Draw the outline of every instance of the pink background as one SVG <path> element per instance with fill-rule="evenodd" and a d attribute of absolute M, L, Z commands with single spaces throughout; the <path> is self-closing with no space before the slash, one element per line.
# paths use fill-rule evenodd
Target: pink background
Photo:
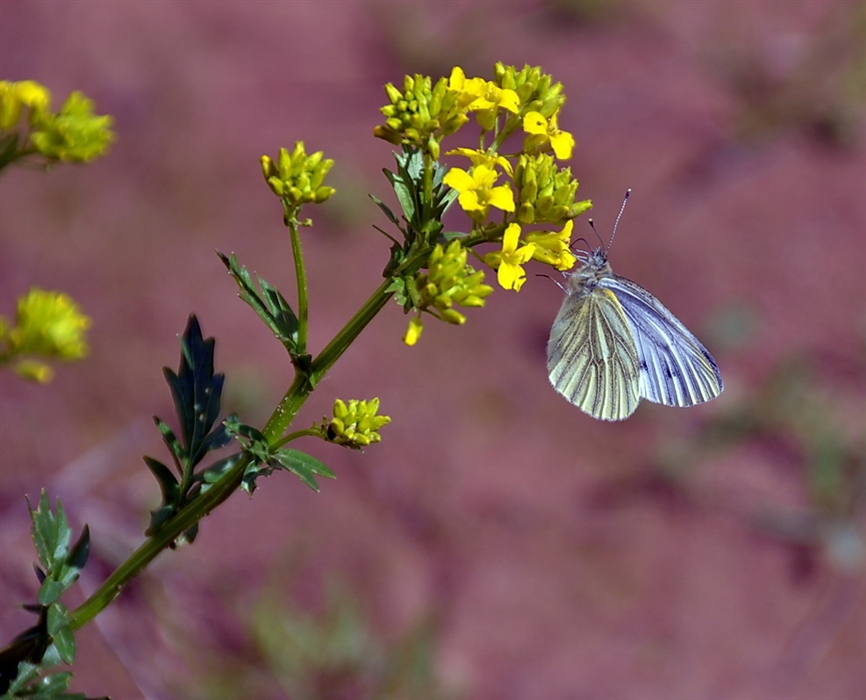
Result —
<path fill-rule="evenodd" d="M 239 494 L 205 522 L 195 546 L 166 554 L 81 636 L 76 690 L 122 698 L 207 697 L 203 683 L 249 652 L 245 621 L 266 590 L 311 612 L 321 610 L 327 580 L 349 585 L 382 639 L 394 639 L 425 614 L 436 619 L 435 662 L 440 681 L 468 698 L 862 698 L 866 696 L 863 507 L 829 507 L 809 490 L 809 439 L 824 429 L 835 448 L 854 455 L 862 491 L 866 390 L 866 161 L 864 135 L 863 10 L 855 2 L 337 2 L 2 2 L 0 6 L 0 78 L 39 80 L 53 91 L 56 105 L 78 88 L 116 119 L 117 141 L 108 156 L 86 167 L 61 166 L 48 175 L 19 167 L 3 174 L 0 192 L 0 313 L 12 314 L 16 297 L 33 285 L 68 291 L 94 320 L 91 355 L 42 388 L 0 374 L 0 644 L 33 622 L 15 606 L 36 596 L 24 493 L 60 496 L 77 531 L 87 521 L 93 536 L 93 557 L 71 598 L 92 589 L 136 546 L 159 493 L 140 456 L 165 457 L 150 415 L 174 421 L 160 367 L 177 365 L 177 337 L 192 310 L 217 343 L 217 364 L 228 376 L 225 407 L 260 426 L 291 380 L 282 348 L 243 304 L 213 251 L 236 252 L 245 264 L 291 294 L 291 262 L 278 202 L 262 183 L 258 157 L 299 140 L 337 160 L 330 179 L 339 192 L 304 233 L 310 280 L 312 348 L 320 348 L 379 283 L 389 244 L 371 226 L 388 224 L 365 193 L 391 200 L 380 168 L 391 166 L 390 145 L 372 138 L 387 81 L 399 84 L 405 72 L 447 75 L 453 65 L 489 78 L 494 62 L 540 65 L 564 84 L 568 99 L 559 121 L 578 141 L 571 165 L 603 234 L 609 231 L 625 188 L 635 189 L 612 252 L 614 269 L 656 293 L 712 349 L 727 384 L 721 399 L 688 411 L 644 405 L 624 424 L 597 423 L 566 403 L 547 384 L 543 347 L 562 292 L 533 273 L 520 295 L 499 290 L 459 328 L 429 322 L 417 348 L 402 346 L 406 318 L 390 304 L 309 400 L 296 427 L 321 419 L 335 398 L 379 398 L 393 422 L 382 430 L 383 442 L 360 454 L 313 442 L 297 445 L 324 460 L 339 475 L 316 495 L 288 474 L 264 480 L 252 501 Z M 810 114 L 828 104 L 846 124 L 839 141 L 828 140 Z M 775 399 L 769 388 L 777 374 L 802 380 L 803 393 Z M 740 128 L 765 105 L 781 104 L 762 130 L 745 137 Z M 589 235 L 581 216 L 574 235 Z"/>

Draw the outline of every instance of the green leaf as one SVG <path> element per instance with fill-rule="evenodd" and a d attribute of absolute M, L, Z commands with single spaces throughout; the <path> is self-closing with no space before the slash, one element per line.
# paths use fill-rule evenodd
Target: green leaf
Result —
<path fill-rule="evenodd" d="M 39 589 L 37 596 L 38 602 L 42 605 L 49 606 L 57 601 L 67 587 L 64 583 L 52 577 L 48 577 L 42 584 Z"/>
<path fill-rule="evenodd" d="M 369 194 L 369 198 L 375 203 L 391 222 L 398 228 L 402 230 L 401 222 L 399 221 L 397 217 L 392 211 L 384 202 L 373 195 Z"/>
<path fill-rule="evenodd" d="M 219 416 L 221 394 L 224 382 L 224 374 L 214 372 L 214 352 L 215 342 L 213 338 L 204 339 L 196 316 L 191 314 L 181 342 L 182 353 L 179 369 L 176 375 L 170 368 L 164 368 L 164 375 L 171 389 L 181 430 L 186 460 L 191 467 L 199 463 L 207 451 L 206 439 Z"/>
<path fill-rule="evenodd" d="M 163 497 L 163 503 L 173 504 L 178 502 L 179 492 L 179 483 L 177 479 L 168 467 L 157 460 L 145 455 L 143 458 L 147 466 L 157 480 Z"/>
<path fill-rule="evenodd" d="M 60 499 L 56 500 L 56 515 L 51 511 L 50 504 L 46 491 L 42 489 L 39 503 L 35 511 L 27 500 L 32 523 L 31 535 L 40 561 L 48 572 L 52 571 L 64 562 L 71 533 Z"/>
<path fill-rule="evenodd" d="M 264 298 L 259 292 L 247 268 L 241 266 L 234 254 L 229 257 L 218 251 L 218 255 L 230 274 L 234 278 L 240 289 L 239 297 L 251 307 L 292 355 L 297 352 L 298 332 L 299 322 L 291 307 L 279 291 L 260 276 L 258 278 Z"/>
<path fill-rule="evenodd" d="M 330 469 L 319 460 L 308 454 L 290 448 L 282 448 L 275 452 L 270 463 L 273 465 L 275 461 L 279 466 L 297 475 L 304 483 L 317 492 L 320 490 L 314 475 L 316 475 L 334 479 L 335 475 Z"/>
<path fill-rule="evenodd" d="M 48 632 L 51 637 L 59 655 L 63 662 L 70 664 L 74 661 L 75 655 L 75 643 L 73 633 L 69 626 L 70 620 L 67 609 L 61 604 L 58 603 L 49 607 L 48 611 L 47 620 Z"/>
<path fill-rule="evenodd" d="M 63 697 L 59 694 L 67 689 L 72 676 L 71 672 L 61 672 L 43 677 L 38 684 L 38 694 L 34 697 L 39 698 L 46 698 Z"/>
<path fill-rule="evenodd" d="M 173 457 L 179 472 L 183 472 L 183 466 L 186 456 L 186 452 L 183 446 L 169 426 L 157 416 L 152 417 L 165 443 Z"/>
<path fill-rule="evenodd" d="M 79 570 L 83 569 L 89 557 L 89 549 L 90 541 L 89 526 L 85 524 L 82 533 L 70 551 L 67 557 L 67 565 L 71 568 Z"/>
<path fill-rule="evenodd" d="M 242 453 L 237 453 L 223 459 L 219 460 L 206 469 L 197 476 L 203 481 L 202 492 L 206 489 L 206 485 L 210 485 L 215 483 L 221 479 L 225 474 L 233 468 L 242 457 Z"/>

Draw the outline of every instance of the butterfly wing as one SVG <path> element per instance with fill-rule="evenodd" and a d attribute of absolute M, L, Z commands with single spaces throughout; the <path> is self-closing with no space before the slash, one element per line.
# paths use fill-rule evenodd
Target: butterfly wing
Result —
<path fill-rule="evenodd" d="M 653 402 L 671 406 L 686 407 L 707 401 L 719 395 L 723 389 L 723 382 L 718 367 L 709 352 L 691 332 L 664 306 L 650 293 L 630 280 L 614 275 L 598 283 L 615 294 L 631 327 L 639 360 L 639 392 L 641 397 Z"/>
<path fill-rule="evenodd" d="M 553 324 L 547 349 L 549 378 L 554 388 L 570 402 L 595 418 L 606 420 L 621 420 L 632 414 L 639 403 L 639 361 L 631 328 L 623 309 L 613 292 L 596 286 L 591 292 L 584 289 L 578 289 L 568 294 Z"/>

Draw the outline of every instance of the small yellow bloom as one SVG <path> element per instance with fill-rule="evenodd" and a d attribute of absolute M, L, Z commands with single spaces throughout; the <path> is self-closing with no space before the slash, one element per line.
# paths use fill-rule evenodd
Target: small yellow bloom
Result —
<path fill-rule="evenodd" d="M 299 140 L 291 153 L 285 148 L 281 148 L 276 162 L 265 154 L 260 159 L 263 175 L 271 190 L 279 197 L 294 206 L 298 207 L 306 203 L 320 203 L 326 200 L 336 192 L 334 188 L 323 184 L 325 178 L 334 164 L 334 160 L 324 158 L 322 150 L 309 155 L 305 151 L 305 144 Z"/>
<path fill-rule="evenodd" d="M 504 289 L 519 291 L 526 280 L 526 276 L 522 266 L 532 258 L 537 246 L 533 243 L 529 243 L 522 246 L 519 245 L 519 240 L 521 228 L 518 224 L 512 223 L 507 228 L 503 236 L 502 249 L 486 255 L 484 259 L 486 263 L 497 269 L 497 280 Z"/>
<path fill-rule="evenodd" d="M 523 126 L 528 135 L 524 142 L 524 153 L 537 153 L 546 150 L 549 144 L 558 159 L 565 160 L 570 159 L 575 143 L 573 136 L 568 132 L 560 130 L 557 123 L 557 116 L 555 113 L 548 121 L 540 112 L 533 111 L 526 114 Z"/>
<path fill-rule="evenodd" d="M 331 442 L 355 449 L 360 449 L 373 443 L 381 441 L 381 437 L 377 431 L 392 420 L 389 416 L 377 415 L 379 404 L 379 398 L 368 400 L 352 400 L 345 402 L 337 398 L 334 403 L 333 416 L 327 428 L 327 437 Z"/>
<path fill-rule="evenodd" d="M 459 168 L 452 168 L 445 176 L 443 180 L 445 184 L 455 189 L 459 192 L 458 200 L 462 208 L 476 221 L 483 222 L 487 217 L 488 211 L 491 206 L 511 213 L 515 209 L 513 190 L 507 185 L 496 186 L 495 183 L 501 174 L 494 169 L 485 165 L 473 166 L 469 172 Z"/>
<path fill-rule="evenodd" d="M 573 226 L 573 221 L 568 219 L 560 232 L 542 231 L 531 232 L 524 237 L 527 242 L 537 245 L 532 257 L 561 271 L 571 270 L 577 259 L 570 249 L 570 243 Z"/>
<path fill-rule="evenodd" d="M 418 342 L 423 330 L 423 325 L 419 316 L 415 316 L 410 320 L 405 336 L 404 334 L 403 342 L 408 346 L 413 346 Z"/>

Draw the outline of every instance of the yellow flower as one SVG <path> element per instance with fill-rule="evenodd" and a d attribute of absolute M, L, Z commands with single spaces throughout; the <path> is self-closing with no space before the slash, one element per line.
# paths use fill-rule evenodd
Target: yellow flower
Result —
<path fill-rule="evenodd" d="M 483 165 L 494 169 L 498 166 L 510 176 L 513 174 L 513 168 L 510 162 L 503 156 L 495 154 L 490 154 L 482 150 L 466 148 L 457 148 L 446 152 L 446 155 L 461 155 L 469 158 L 474 166 Z"/>
<path fill-rule="evenodd" d="M 15 325 L 11 326 L 4 318 L 0 317 L 0 363 L 9 364 L 14 371 L 23 377 L 43 382 L 51 379 L 51 369 L 41 360 L 73 361 L 84 357 L 89 350 L 84 333 L 91 323 L 91 319 L 83 314 L 73 300 L 66 294 L 33 288 L 28 294 L 18 300 Z"/>
<path fill-rule="evenodd" d="M 28 107 L 30 111 L 29 121 L 33 124 L 50 106 L 51 96 L 49 90 L 35 81 L 26 80 L 17 82 L 0 81 L 0 129 L 9 130 L 15 127 L 19 119 L 23 107 Z"/>
<path fill-rule="evenodd" d="M 449 81 L 449 88 L 460 93 L 460 101 L 468 111 L 474 111 L 501 108 L 516 114 L 519 106 L 519 99 L 517 94 L 514 90 L 502 88 L 494 82 L 479 77 L 467 79 L 463 71 L 459 66 L 454 66 Z"/>
<path fill-rule="evenodd" d="M 522 266 L 532 258 L 537 246 L 532 242 L 519 247 L 519 238 L 521 229 L 518 224 L 512 223 L 507 228 L 503 236 L 502 247 L 500 251 L 487 254 L 484 259 L 486 263 L 497 269 L 497 280 L 504 289 L 511 289 L 515 291 L 519 291 L 526 279 L 525 272 Z"/>
<path fill-rule="evenodd" d="M 494 168 L 484 165 L 473 166 L 469 172 L 459 168 L 451 168 L 442 181 L 459 192 L 458 200 L 462 208 L 476 221 L 483 222 L 487 217 L 489 207 L 493 206 L 504 211 L 513 212 L 515 208 L 513 190 L 507 185 L 496 186 L 495 183 L 500 175 Z"/>
<path fill-rule="evenodd" d="M 93 113 L 94 102 L 76 90 L 69 96 L 56 114 L 46 112 L 36 119 L 35 129 L 30 137 L 33 144 L 41 155 L 53 159 L 75 162 L 86 162 L 104 154 L 116 136 L 112 129 L 113 117 L 106 115 L 98 115 Z M 39 93 L 34 88 L 32 98 L 37 99 Z"/>
<path fill-rule="evenodd" d="M 500 108 L 512 113 L 518 113 L 520 101 L 518 95 L 514 90 L 500 87 L 496 82 L 488 81 L 478 77 L 467 79 L 462 69 L 458 66 L 453 69 L 449 81 L 449 88 L 459 93 L 459 103 L 468 111 L 475 111 L 477 122 L 486 130 L 491 130 L 495 124 L 496 112 Z"/>
<path fill-rule="evenodd" d="M 561 160 L 570 159 L 575 142 L 573 136 L 568 132 L 560 130 L 557 123 L 557 114 L 553 114 L 549 120 L 538 112 L 532 111 L 525 114 L 523 126 L 528 135 L 525 140 L 523 150 L 527 153 L 536 153 L 546 150 L 549 144 L 557 158 Z"/>
<path fill-rule="evenodd" d="M 323 184 L 324 180 L 334 163 L 332 159 L 324 159 L 322 150 L 307 156 L 303 141 L 297 141 L 291 155 L 286 148 L 281 148 L 276 163 L 267 154 L 260 158 L 263 175 L 270 188 L 277 196 L 295 206 L 299 206 L 306 203 L 320 203 L 328 199 L 335 192 L 334 188 Z"/>
<path fill-rule="evenodd" d="M 532 256 L 536 260 L 552 266 L 558 270 L 565 271 L 573 267 L 577 259 L 570 249 L 570 242 L 573 226 L 573 221 L 568 219 L 560 232 L 538 231 L 527 234 L 524 240 L 537 246 Z"/>

